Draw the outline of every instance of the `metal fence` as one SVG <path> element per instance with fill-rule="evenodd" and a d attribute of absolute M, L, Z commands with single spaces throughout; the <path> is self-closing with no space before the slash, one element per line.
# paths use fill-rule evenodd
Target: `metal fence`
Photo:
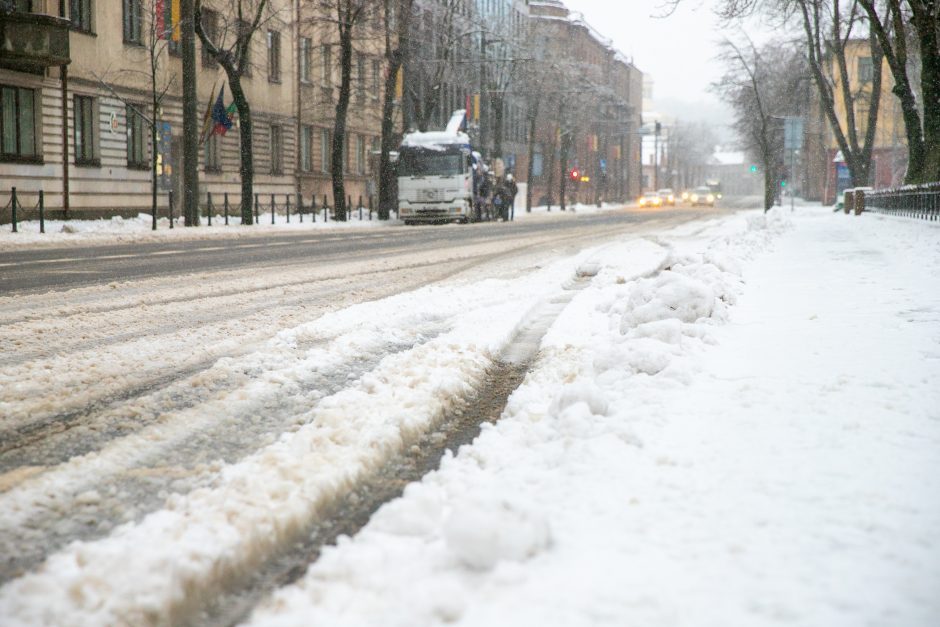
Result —
<path fill-rule="evenodd" d="M 921 185 L 900 187 L 869 192 L 864 193 L 864 211 L 868 211 L 886 214 L 934 221 L 940 219 L 940 182 Z"/>
<path fill-rule="evenodd" d="M 254 194 L 252 224 L 261 224 L 262 214 L 273 226 L 281 216 L 286 223 L 299 222 L 335 221 L 342 217 L 349 221 L 370 221 L 378 218 L 373 196 L 364 199 L 361 195 L 355 205 L 351 196 L 347 196 L 345 216 L 337 216 L 336 203 L 330 203 L 325 194 L 320 201 L 314 196 L 307 200 L 299 194 Z M 43 191 L 23 193 L 14 188 L 10 190 L 8 203 L 0 207 L 0 224 L 8 225 L 12 232 L 18 232 L 25 222 L 39 221 L 38 231 L 45 234 L 45 222 L 46 218 Z M 240 205 L 237 199 L 230 201 L 228 193 L 214 195 L 208 191 L 200 201 L 201 223 L 209 227 L 221 222 L 225 225 L 241 223 Z M 165 205 L 161 205 L 158 215 L 165 225 L 169 216 L 168 226 L 171 230 L 180 218 L 179 199 L 175 198 L 173 192 L 168 192 Z M 392 212 L 397 219 L 397 208 L 393 208 Z M 156 218 L 152 228 L 156 229 Z"/>

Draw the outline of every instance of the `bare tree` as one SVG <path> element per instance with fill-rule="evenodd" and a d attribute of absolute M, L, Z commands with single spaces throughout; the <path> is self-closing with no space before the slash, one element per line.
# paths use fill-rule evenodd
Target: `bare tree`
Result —
<path fill-rule="evenodd" d="M 156 0 L 146 0 L 146 5 L 136 5 L 140 13 L 130 15 L 125 25 L 125 39 L 132 41 L 138 40 L 143 45 L 146 56 L 147 69 L 143 73 L 148 84 L 149 110 L 120 93 L 111 81 L 110 72 L 100 75 L 95 74 L 95 79 L 116 98 L 122 102 L 130 115 L 138 117 L 147 127 L 150 133 L 150 150 L 149 163 L 151 179 L 151 200 L 152 230 L 157 230 L 158 164 L 157 159 L 161 104 L 176 80 L 176 76 L 160 72 L 161 60 L 166 55 L 170 40 L 171 24 L 165 24 L 161 31 L 160 24 L 163 20 L 163 16 L 158 16 L 158 11 L 163 5 Z M 115 74 L 140 74 L 141 70 L 131 70 L 125 69 Z M 133 122 L 128 119 L 128 126 Z"/>
<path fill-rule="evenodd" d="M 859 86 L 854 90 L 849 75 L 846 51 L 861 20 L 857 0 L 795 0 L 796 9 L 801 17 L 810 68 L 818 91 L 822 109 L 845 160 L 854 186 L 867 186 L 872 178 L 871 166 L 881 95 L 881 70 L 883 63 L 881 48 L 873 34 L 868 35 L 873 70 L 870 87 Z M 867 105 L 864 139 L 859 137 L 857 121 L 857 106 L 860 102 Z M 841 98 L 845 114 L 845 121 L 840 120 L 836 105 L 836 97 Z"/>
<path fill-rule="evenodd" d="M 410 44 L 414 0 L 383 0 L 384 33 L 385 37 L 384 53 L 387 65 L 386 70 L 382 111 L 382 126 L 381 149 L 379 169 L 379 219 L 388 220 L 395 201 L 395 172 L 390 156 L 398 138 L 394 128 L 394 108 L 398 87 L 399 75 L 406 60 Z"/>
<path fill-rule="evenodd" d="M 268 0 L 227 0 L 227 11 L 218 13 L 219 22 L 216 33 L 209 33 L 204 22 L 203 0 L 195 0 L 195 29 L 204 49 L 218 62 L 225 72 L 238 113 L 239 123 L 240 149 L 241 200 L 240 207 L 242 225 L 253 225 L 252 205 L 254 168 L 252 135 L 253 127 L 251 108 L 242 84 L 242 78 L 250 69 L 251 59 L 250 55 L 252 39 L 263 23 L 273 15 Z"/>
<path fill-rule="evenodd" d="M 759 160 L 764 181 L 764 210 L 770 210 L 776 197 L 782 164 L 783 147 L 782 119 L 786 115 L 798 112 L 805 103 L 805 97 L 800 96 L 800 84 L 806 85 L 802 54 L 779 43 L 767 44 L 759 51 L 748 38 L 749 50 L 743 50 L 730 40 L 725 41 L 722 57 L 727 67 L 725 74 L 713 87 L 734 109 L 736 126 L 744 148 L 755 155 Z"/>
<path fill-rule="evenodd" d="M 878 55 L 886 60 L 894 81 L 893 92 L 899 100 L 905 127 L 908 150 L 907 183 L 915 183 L 940 180 L 940 4 L 934 0 L 852 0 L 840 13 L 854 15 L 859 6 L 865 14 L 870 35 L 877 41 Z M 827 43 L 835 43 L 839 38 L 824 28 L 815 28 L 829 13 L 829 19 L 839 5 L 838 0 L 831 3 L 817 0 L 722 0 L 718 9 L 719 15 L 730 20 L 761 10 L 787 19 L 795 15 L 807 31 L 808 53 L 819 58 L 819 52 L 828 51 L 825 46 L 815 46 L 812 42 L 821 38 Z M 666 13 L 671 12 L 682 0 L 666 0 Z M 880 81 L 881 62 L 874 66 Z M 821 88 L 821 97 L 827 98 L 826 89 Z M 920 99 L 916 92 L 919 81 Z"/>
<path fill-rule="evenodd" d="M 892 90 L 899 100 L 903 116 L 908 147 L 908 167 L 906 179 L 909 184 L 940 180 L 940 43 L 938 31 L 940 20 L 940 4 L 923 0 L 859 0 L 869 19 L 872 31 L 877 38 L 895 82 Z M 914 54 L 920 57 L 920 88 L 922 95 L 923 117 L 919 105 L 910 71 L 911 59 L 911 43 L 916 46 Z"/>
<path fill-rule="evenodd" d="M 460 19 L 467 0 L 441 0 L 426 5 L 420 19 L 415 13 L 415 3 L 411 2 L 409 47 L 405 64 L 406 79 L 405 88 L 407 125 L 414 125 L 419 131 L 426 132 L 435 121 L 444 123 L 452 112 L 441 108 L 450 104 L 444 92 L 449 83 L 466 82 L 464 74 L 465 60 L 469 59 L 469 52 L 466 47 L 470 34 L 479 33 L 479 29 L 472 28 L 470 20 Z"/>

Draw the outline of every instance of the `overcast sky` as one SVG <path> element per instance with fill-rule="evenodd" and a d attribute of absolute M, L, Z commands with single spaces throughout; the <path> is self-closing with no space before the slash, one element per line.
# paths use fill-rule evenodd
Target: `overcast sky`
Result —
<path fill-rule="evenodd" d="M 715 59 L 723 34 L 712 9 L 715 0 L 684 0 L 670 17 L 662 18 L 652 17 L 663 14 L 663 0 L 563 0 L 571 10 L 583 13 L 588 22 L 603 35 L 613 40 L 615 46 L 632 58 L 639 69 L 654 78 L 654 100 L 663 113 L 688 119 L 700 106 L 703 117 L 714 118 L 717 110 L 724 110 L 725 106 L 719 99 L 708 91 L 708 86 L 721 75 L 721 66 Z"/>

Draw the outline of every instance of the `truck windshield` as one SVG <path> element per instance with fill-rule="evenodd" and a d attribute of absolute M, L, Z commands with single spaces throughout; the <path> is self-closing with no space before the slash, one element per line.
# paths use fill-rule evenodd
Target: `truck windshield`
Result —
<path fill-rule="evenodd" d="M 464 159 L 462 154 L 437 154 L 426 152 L 401 152 L 398 168 L 398 176 L 452 176 L 461 174 L 465 171 L 463 167 Z"/>

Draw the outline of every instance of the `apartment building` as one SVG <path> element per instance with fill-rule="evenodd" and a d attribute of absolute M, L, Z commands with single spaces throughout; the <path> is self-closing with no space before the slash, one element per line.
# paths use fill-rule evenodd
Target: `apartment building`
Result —
<path fill-rule="evenodd" d="M 572 12 L 559 0 L 529 2 L 533 46 L 540 51 L 541 62 L 558 75 L 544 92 L 544 122 L 537 127 L 532 186 L 536 203 L 558 202 L 564 176 L 568 202 L 596 202 L 600 200 L 624 200 L 638 193 L 640 184 L 640 150 L 639 133 L 642 121 L 643 74 L 621 53 L 579 14 Z"/>
<path fill-rule="evenodd" d="M 42 188 L 50 214 L 90 217 L 150 212 L 150 159 L 156 154 L 159 167 L 160 206 L 165 213 L 171 189 L 180 198 L 182 163 L 182 68 L 178 37 L 171 28 L 173 3 L 150 0 L 15 0 L 0 19 L 7 45 L 0 53 L 0 89 L 2 93 L 4 149 L 0 155 L 0 202 L 6 202 L 10 187 L 16 186 L 22 203 L 27 206 Z M 271 0 L 271 8 L 251 43 L 249 68 L 242 80 L 252 109 L 256 191 L 261 194 L 290 193 L 296 188 L 295 166 L 296 134 L 292 77 L 295 71 L 292 3 L 288 0 Z M 220 203 L 224 192 L 237 204 L 240 190 L 238 128 L 234 128 L 224 136 L 214 136 L 200 148 L 200 202 L 212 191 Z M 232 102 L 224 72 L 197 41 L 198 107 L 201 116 L 224 85 L 226 105 Z M 225 0 L 206 0 L 204 18 L 205 29 L 219 38 L 220 45 L 229 45 L 238 27 Z M 149 122 L 152 118 L 158 125 L 157 147 L 151 144 Z M 155 111 L 152 104 L 154 87 L 164 95 Z M 151 50 L 157 50 L 154 73 L 151 69 Z M 163 6 L 165 15 L 155 16 L 157 6 Z M 153 40 L 161 27 L 161 39 Z"/>

